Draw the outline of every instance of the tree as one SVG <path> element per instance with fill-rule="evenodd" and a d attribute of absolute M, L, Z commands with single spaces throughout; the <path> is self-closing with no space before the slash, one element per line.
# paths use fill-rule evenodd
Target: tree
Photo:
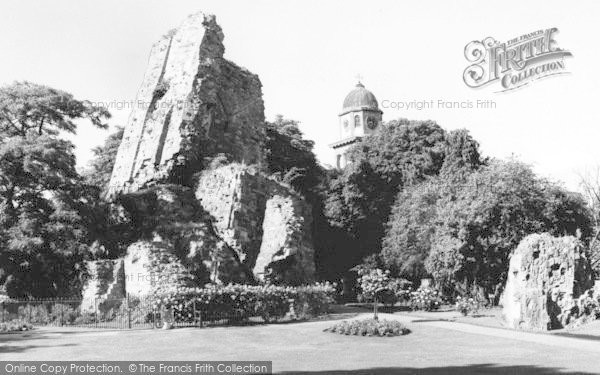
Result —
<path fill-rule="evenodd" d="M 332 228 L 323 214 L 326 189 L 330 176 L 318 163 L 313 151 L 314 141 L 304 139 L 297 122 L 278 115 L 274 122 L 266 122 L 266 129 L 267 140 L 266 144 L 267 156 L 267 164 L 269 172 L 279 177 L 283 182 L 287 183 L 304 196 L 306 200 L 312 209 L 312 236 L 315 249 L 315 259 L 317 276 L 322 279 L 331 279 L 336 277 L 339 259 L 336 259 L 335 254 L 332 250 L 335 246 L 343 243 L 347 240 L 337 228 Z"/>
<path fill-rule="evenodd" d="M 104 192 L 109 184 L 119 146 L 123 137 L 124 131 L 124 127 L 117 127 L 115 132 L 109 135 L 102 146 L 98 146 L 92 149 L 93 157 L 89 164 L 89 168 L 84 173 L 87 182 L 91 185 L 100 187 Z"/>
<path fill-rule="evenodd" d="M 554 235 L 575 235 L 578 230 L 589 234 L 591 223 L 588 211 L 583 201 L 564 191 L 559 187 L 535 175 L 529 166 L 515 161 L 503 162 L 495 161 L 468 176 L 465 183 L 460 184 L 456 190 L 456 195 L 450 198 L 443 196 L 438 200 L 435 232 L 431 238 L 431 250 L 425 264 L 427 271 L 448 291 L 459 289 L 462 293 L 477 290 L 486 297 L 492 293 L 496 302 L 507 277 L 509 256 L 522 238 L 531 233 L 548 232 Z"/>
<path fill-rule="evenodd" d="M 380 256 L 387 269 L 391 270 L 393 274 L 416 282 L 428 275 L 424 265 L 431 247 L 431 239 L 435 232 L 437 221 L 437 212 L 438 200 L 442 197 L 452 199 L 469 174 L 478 169 L 485 163 L 480 154 L 478 144 L 465 129 L 450 131 L 445 137 L 444 148 L 444 159 L 439 176 L 433 176 L 420 183 L 407 186 L 399 193 L 392 208 L 391 215 L 386 227 L 386 234 L 382 242 L 382 250 Z"/>
<path fill-rule="evenodd" d="M 82 263 L 90 240 L 87 213 L 97 200 L 99 190 L 83 183 L 75 168 L 74 146 L 69 142 L 56 137 L 61 131 L 73 133 L 77 130 L 74 120 L 87 117 L 95 126 L 106 127 L 101 121 L 109 113 L 86 102 L 76 100 L 68 93 L 23 81 L 0 89 L 0 283 L 12 297 L 65 295 L 76 288 L 80 276 L 85 270 Z"/>
<path fill-rule="evenodd" d="M 284 182 L 288 183 L 297 190 L 305 195 L 316 194 L 316 188 L 323 178 L 324 172 L 317 162 L 313 151 L 314 145 L 313 141 L 304 139 L 303 135 L 298 126 L 299 122 L 294 120 L 286 119 L 281 115 L 277 115 L 275 121 L 266 123 L 266 130 L 267 140 L 266 144 L 267 156 L 267 164 L 270 172 L 279 175 Z"/>
<path fill-rule="evenodd" d="M 336 249 L 338 258 L 342 259 L 351 266 L 358 264 L 363 257 L 379 251 L 392 205 L 398 193 L 405 186 L 415 184 L 431 176 L 439 174 L 444 158 L 445 138 L 446 132 L 433 121 L 410 121 L 402 119 L 387 123 L 375 134 L 362 140 L 347 154 L 351 162 L 340 175 L 331 181 L 325 206 L 326 215 L 332 225 L 341 229 L 351 238 L 348 247 Z"/>
<path fill-rule="evenodd" d="M 382 250 L 380 256 L 386 268 L 391 270 L 393 274 L 415 282 L 427 276 L 425 268 L 425 262 L 431 247 L 431 239 L 435 232 L 437 215 L 437 202 L 440 196 L 439 179 L 434 178 L 419 184 L 408 187 L 399 193 L 393 208 L 387 227 L 386 234 L 382 242 Z"/>
<path fill-rule="evenodd" d="M 6 137 L 18 136 L 25 137 L 31 134 L 44 135 L 58 135 L 60 131 L 75 133 L 77 128 L 75 120 L 82 119 L 89 119 L 95 127 L 108 128 L 103 121 L 111 116 L 105 108 L 96 106 L 87 101 L 76 100 L 72 95 L 63 91 L 24 81 L 26 82 L 16 82 L 10 85 L 0 88 L 0 134 Z"/>
<path fill-rule="evenodd" d="M 600 273 L 600 166 L 596 166 L 594 170 L 588 172 L 580 175 L 580 187 L 583 193 L 583 198 L 587 203 L 590 208 L 593 222 L 594 230 L 589 242 L 589 249 L 592 267 L 598 276 Z"/>
<path fill-rule="evenodd" d="M 368 271 L 359 273 L 360 276 L 359 281 L 363 296 L 368 300 L 373 302 L 374 315 L 373 319 L 378 321 L 378 304 L 380 300 L 380 294 L 390 288 L 391 281 L 389 275 L 389 271 L 384 271 L 380 269 L 373 269 Z"/>

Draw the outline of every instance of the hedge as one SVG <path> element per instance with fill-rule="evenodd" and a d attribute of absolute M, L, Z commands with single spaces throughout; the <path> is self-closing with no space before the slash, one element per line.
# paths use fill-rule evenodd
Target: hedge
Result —
<path fill-rule="evenodd" d="M 179 288 L 175 291 L 163 292 L 158 292 L 154 295 L 153 308 L 158 309 L 164 307 L 173 310 L 176 321 L 190 321 L 194 319 L 194 312 L 200 312 L 207 318 L 221 317 L 236 318 L 243 320 L 253 316 L 260 316 L 267 322 L 278 320 L 289 314 L 296 319 L 303 319 L 324 314 L 328 312 L 329 305 L 334 302 L 335 289 L 333 284 L 326 283 L 299 287 L 289 287 L 268 285 L 264 286 L 255 286 L 231 284 L 227 285 L 212 285 L 201 288 Z"/>

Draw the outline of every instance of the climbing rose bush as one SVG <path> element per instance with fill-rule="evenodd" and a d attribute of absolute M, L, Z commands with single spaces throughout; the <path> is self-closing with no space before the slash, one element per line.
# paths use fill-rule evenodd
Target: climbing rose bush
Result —
<path fill-rule="evenodd" d="M 173 309 L 176 321 L 190 321 L 194 319 L 194 312 L 200 312 L 206 317 L 233 317 L 240 320 L 244 320 L 252 316 L 260 316 L 267 322 L 280 319 L 292 312 L 295 318 L 303 318 L 320 315 L 327 312 L 330 304 L 334 302 L 335 288 L 333 284 L 326 283 L 318 284 L 300 287 L 289 287 L 269 285 L 255 286 L 231 284 L 227 285 L 209 285 L 203 288 L 197 288 L 181 287 L 166 293 L 156 293 L 153 297 L 153 307 L 158 310 L 162 308 Z"/>

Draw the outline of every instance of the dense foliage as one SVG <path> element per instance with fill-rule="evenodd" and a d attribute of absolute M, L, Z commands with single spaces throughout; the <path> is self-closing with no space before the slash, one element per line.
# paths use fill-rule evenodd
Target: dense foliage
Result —
<path fill-rule="evenodd" d="M 107 137 L 102 146 L 97 146 L 92 149 L 93 156 L 88 168 L 84 174 L 87 182 L 91 185 L 99 187 L 104 191 L 107 187 L 110 179 L 115 162 L 118 149 L 124 134 L 124 127 L 117 127 L 115 131 Z"/>
<path fill-rule="evenodd" d="M 82 262 L 93 234 L 90 224 L 99 190 L 86 184 L 75 168 L 76 162 L 71 142 L 58 138 L 61 132 L 75 133 L 77 119 L 89 119 L 93 125 L 103 128 L 107 126 L 101 121 L 109 116 L 108 112 L 85 101 L 76 100 L 70 94 L 47 87 L 26 82 L 18 82 L 0 89 L 0 283 L 11 297 L 40 296 L 52 296 L 70 293 L 78 288 L 80 275 L 83 271 Z"/>
<path fill-rule="evenodd" d="M 444 155 L 444 130 L 432 121 L 416 121 L 400 120 L 388 123 L 376 134 L 363 140 L 349 152 L 348 156 L 351 162 L 338 177 L 332 180 L 326 201 L 325 212 L 331 224 L 342 229 L 352 240 L 348 247 L 338 249 L 338 258 L 350 267 L 355 265 L 365 256 L 378 251 L 392 204 L 398 192 L 403 186 L 423 180 L 426 176 L 438 174 L 442 166 Z"/>
<path fill-rule="evenodd" d="M 324 201 L 328 193 L 327 188 L 330 175 L 337 173 L 333 171 L 326 171 L 319 165 L 313 151 L 314 141 L 304 139 L 298 121 L 286 119 L 279 114 L 273 122 L 267 122 L 265 127 L 267 138 L 266 147 L 268 171 L 290 185 L 297 191 L 303 195 L 312 208 L 312 235 L 315 248 L 315 259 L 317 275 L 320 279 L 334 279 L 339 273 L 348 269 L 350 265 L 345 263 L 334 250 L 343 247 L 351 241 L 341 229 L 331 226 L 324 214 Z"/>
<path fill-rule="evenodd" d="M 23 331 L 28 331 L 32 329 L 33 328 L 31 324 L 23 320 L 17 319 L 16 320 L 12 320 L 7 322 L 0 322 L 0 333 L 14 332 Z"/>
<path fill-rule="evenodd" d="M 204 288 L 180 288 L 169 293 L 157 293 L 154 297 L 155 308 L 165 307 L 174 309 L 176 320 L 193 319 L 193 311 L 201 311 L 207 316 L 238 316 L 241 320 L 251 316 L 261 316 L 266 322 L 281 319 L 293 310 L 295 317 L 302 318 L 321 315 L 327 312 L 330 304 L 334 301 L 335 287 L 327 283 L 301 287 L 289 287 L 268 285 L 262 286 L 236 285 L 208 285 Z"/>
<path fill-rule="evenodd" d="M 465 130 L 447 132 L 433 121 L 412 121 L 401 119 L 387 123 L 377 134 L 364 139 L 350 151 L 348 156 L 352 163 L 346 167 L 340 175 L 332 179 L 326 200 L 325 212 L 331 224 L 343 230 L 351 240 L 336 248 L 336 253 L 350 268 L 366 256 L 384 250 L 382 261 L 398 275 L 414 281 L 426 273 L 423 266 L 423 247 L 427 247 L 429 232 L 392 233 L 386 237 L 385 232 L 390 232 L 387 224 L 391 214 L 398 220 L 405 220 L 404 226 L 429 219 L 431 212 L 421 210 L 421 200 L 430 200 L 435 192 L 422 183 L 439 176 L 451 181 L 477 168 L 484 163 L 480 155 L 477 144 Z M 401 202 L 402 207 L 394 206 L 394 202 Z M 404 191 L 419 186 L 412 191 Z"/>
<path fill-rule="evenodd" d="M 465 297 L 457 296 L 455 304 L 455 309 L 460 312 L 463 316 L 474 315 L 478 313 L 481 306 L 481 304 L 476 298 L 470 297 Z"/>
<path fill-rule="evenodd" d="M 440 308 L 443 301 L 440 292 L 434 289 L 427 287 L 421 287 L 414 291 L 410 293 L 410 305 L 412 310 L 417 310 L 432 311 L 436 310 Z"/>
<path fill-rule="evenodd" d="M 465 181 L 455 188 L 452 197 L 442 196 L 436 204 L 435 232 L 431 240 L 431 248 L 425 265 L 427 270 L 446 291 L 457 290 L 462 294 L 469 293 L 487 298 L 491 294 L 496 302 L 507 277 L 509 255 L 524 236 L 538 232 L 549 232 L 554 235 L 575 235 L 579 228 L 584 238 L 590 234 L 591 222 L 583 200 L 536 176 L 528 166 L 514 161 L 504 162 L 494 161 L 488 166 L 470 174 Z"/>

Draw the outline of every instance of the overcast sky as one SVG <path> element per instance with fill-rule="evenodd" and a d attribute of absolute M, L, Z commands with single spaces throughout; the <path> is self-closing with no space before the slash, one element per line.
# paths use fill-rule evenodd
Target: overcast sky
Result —
<path fill-rule="evenodd" d="M 71 92 L 78 98 L 117 104 L 133 100 L 142 79 L 151 45 L 164 33 L 179 24 L 189 14 L 199 11 L 214 13 L 225 34 L 226 57 L 260 76 L 262 82 L 267 120 L 279 114 L 298 120 L 306 137 L 315 140 L 317 154 L 322 163 L 334 164 L 333 156 L 327 145 L 338 140 L 338 118 L 344 97 L 355 86 L 357 73 L 380 101 L 435 101 L 434 108 L 418 110 L 384 108 L 384 120 L 405 117 L 412 119 L 433 119 L 446 129 L 467 128 L 480 143 L 485 155 L 503 158 L 513 155 L 533 165 L 540 175 L 563 181 L 568 188 L 577 189 L 579 173 L 600 163 L 600 120 L 599 38 L 600 1 L 489 1 L 276 1 L 11 1 L 3 0 L 0 7 L 0 84 L 22 79 L 45 84 Z M 495 93 L 497 88 L 471 89 L 464 84 L 462 74 L 468 63 L 463 55 L 465 44 L 491 36 L 503 42 L 538 29 L 559 28 L 556 40 L 560 47 L 571 51 L 575 57 L 565 60 L 569 74 L 537 81 L 522 89 L 505 93 Z M 108 132 L 91 129 L 86 123 L 74 138 L 79 164 L 83 165 L 89 160 L 91 147 L 102 143 Z M 438 100 L 453 102 L 493 100 L 497 108 L 438 108 Z M 112 124 L 125 124 L 130 110 L 113 110 Z"/>

